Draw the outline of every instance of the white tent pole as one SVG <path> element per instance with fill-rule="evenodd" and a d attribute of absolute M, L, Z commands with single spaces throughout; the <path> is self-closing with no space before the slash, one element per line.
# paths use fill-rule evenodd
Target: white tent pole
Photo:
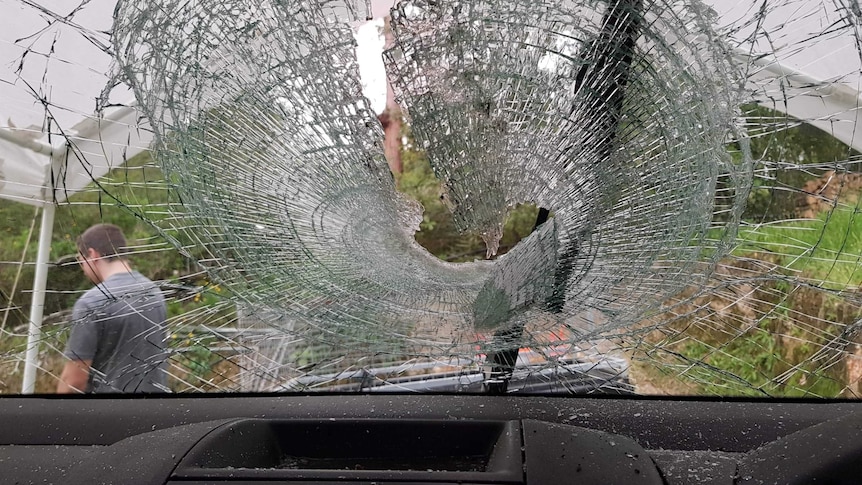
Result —
<path fill-rule="evenodd" d="M 24 374 L 22 386 L 22 394 L 32 394 L 35 389 L 36 367 L 39 343 L 41 339 L 41 327 L 43 318 L 45 294 L 48 270 L 48 263 L 54 223 L 56 206 L 51 203 L 46 203 L 43 208 L 39 237 L 39 242 L 32 298 Z"/>

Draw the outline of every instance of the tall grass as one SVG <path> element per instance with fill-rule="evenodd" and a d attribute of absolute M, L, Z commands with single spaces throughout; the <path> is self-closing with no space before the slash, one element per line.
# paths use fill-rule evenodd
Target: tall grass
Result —
<path fill-rule="evenodd" d="M 823 212 L 815 219 L 778 221 L 774 223 L 754 225 L 742 228 L 739 233 L 737 246 L 732 255 L 768 260 L 785 268 L 810 283 L 826 289 L 839 290 L 859 287 L 862 283 L 862 212 L 859 208 L 842 206 L 828 212 Z"/>

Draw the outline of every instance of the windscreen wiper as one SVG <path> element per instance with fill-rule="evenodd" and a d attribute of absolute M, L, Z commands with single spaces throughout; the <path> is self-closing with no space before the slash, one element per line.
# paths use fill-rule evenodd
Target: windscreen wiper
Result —
<path fill-rule="evenodd" d="M 411 392 L 428 393 L 463 393 L 474 394 L 485 393 L 486 380 L 475 359 L 455 359 L 443 362 L 435 361 L 412 363 L 408 366 L 395 363 L 385 366 L 354 369 L 324 374 L 299 376 L 267 390 L 277 392 L 330 392 L 399 393 Z M 531 363 L 535 359 L 543 357 L 542 353 L 525 349 L 515 364 L 513 372 L 508 381 L 508 391 L 523 394 L 566 395 L 577 394 L 631 394 L 635 391 L 628 378 L 628 363 L 625 358 L 612 355 L 575 353 L 558 356 L 555 367 Z"/>

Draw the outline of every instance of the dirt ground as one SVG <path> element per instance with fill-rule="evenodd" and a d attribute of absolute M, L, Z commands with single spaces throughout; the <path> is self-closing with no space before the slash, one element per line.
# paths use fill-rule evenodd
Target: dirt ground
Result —
<path fill-rule="evenodd" d="M 641 361 L 630 361 L 629 374 L 630 381 L 635 387 L 637 394 L 644 395 L 669 396 L 679 396 L 702 395 L 702 391 L 699 390 L 696 385 L 683 379 L 675 378 L 664 373 L 656 367 Z"/>
<path fill-rule="evenodd" d="M 36 374 L 35 393 L 55 393 L 57 378 L 62 370 L 65 360 L 58 352 L 42 352 L 39 361 L 39 367 Z M 21 392 L 24 370 L 24 356 L 20 354 L 20 358 L 15 354 L 3 354 L 0 363 L 0 394 L 17 394 Z"/>

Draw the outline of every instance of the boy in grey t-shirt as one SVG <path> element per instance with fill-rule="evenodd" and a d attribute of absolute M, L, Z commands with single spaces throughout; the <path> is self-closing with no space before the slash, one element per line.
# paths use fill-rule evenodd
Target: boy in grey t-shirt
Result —
<path fill-rule="evenodd" d="M 87 229 L 78 239 L 79 261 L 85 275 L 97 285 L 84 294 L 76 303 L 73 310 L 73 325 L 64 355 L 71 360 L 65 366 L 57 387 L 57 393 L 82 392 L 102 393 L 119 392 L 158 392 L 166 390 L 166 359 L 164 322 L 166 318 L 166 304 L 158 288 L 148 279 L 132 269 L 121 254 L 126 245 L 125 237 L 117 226 L 100 224 Z"/>

